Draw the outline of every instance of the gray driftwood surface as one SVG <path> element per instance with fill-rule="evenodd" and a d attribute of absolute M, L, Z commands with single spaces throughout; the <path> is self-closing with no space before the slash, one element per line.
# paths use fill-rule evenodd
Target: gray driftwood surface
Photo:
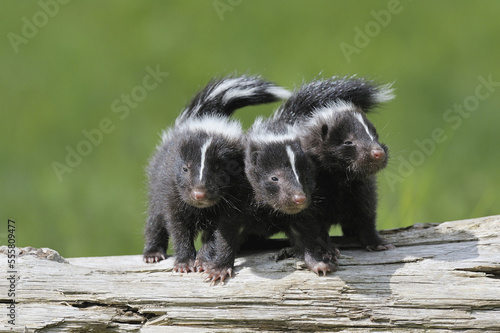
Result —
<path fill-rule="evenodd" d="M 63 259 L 54 251 L 47 249 L 24 249 L 17 261 L 19 279 L 16 286 L 17 316 L 15 331 L 41 332 L 218 332 L 293 331 L 406 332 L 463 330 L 473 332 L 500 331 L 500 215 L 484 218 L 435 224 L 420 224 L 404 229 L 382 231 L 382 235 L 398 248 L 384 252 L 366 252 L 358 248 L 342 248 L 338 271 L 322 278 L 304 269 L 302 262 L 292 259 L 277 262 L 271 259 L 272 252 L 238 256 L 235 266 L 235 276 L 224 285 L 209 286 L 199 273 L 177 274 L 172 272 L 173 256 L 158 264 L 144 264 L 140 255 Z M 6 278 L 0 278 L 2 309 L 8 302 Z M 0 331 L 10 330 L 6 315 L 2 315 Z M 2 272 L 7 272 L 6 255 L 2 253 L 0 257 Z"/>

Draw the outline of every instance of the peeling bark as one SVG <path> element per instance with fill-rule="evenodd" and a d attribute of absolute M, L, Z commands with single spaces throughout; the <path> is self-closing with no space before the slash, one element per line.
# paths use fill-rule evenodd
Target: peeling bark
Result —
<path fill-rule="evenodd" d="M 465 331 L 500 331 L 500 216 L 435 224 L 420 224 L 407 228 L 380 232 L 397 249 L 381 252 L 368 252 L 351 246 L 341 237 L 333 241 L 342 244 L 338 271 L 321 278 L 306 269 L 302 260 L 290 259 L 276 262 L 270 258 L 278 251 L 240 255 L 235 262 L 235 276 L 224 285 L 209 286 L 198 273 L 178 274 L 172 272 L 173 257 L 156 264 L 144 264 L 141 255 L 63 259 L 54 250 L 24 248 L 17 259 L 16 308 L 16 326 L 11 326 L 5 313 L 0 318 L 1 330 L 48 332 L 230 332 L 287 331 L 412 332 L 432 330 L 436 332 Z M 7 297 L 8 281 L 5 275 L 0 280 L 0 300 L 4 309 L 11 300 Z M 0 247 L 0 262 L 3 274 L 8 271 L 5 247 Z"/>

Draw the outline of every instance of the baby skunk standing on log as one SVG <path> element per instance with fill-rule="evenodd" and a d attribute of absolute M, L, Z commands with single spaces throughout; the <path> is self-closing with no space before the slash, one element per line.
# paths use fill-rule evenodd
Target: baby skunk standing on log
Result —
<path fill-rule="evenodd" d="M 375 174 L 387 165 L 388 149 L 384 144 L 379 143 L 376 130 L 372 123 L 364 115 L 379 103 L 391 100 L 393 96 L 389 85 L 377 86 L 373 82 L 355 78 L 344 77 L 316 81 L 305 85 L 292 95 L 281 110 L 280 116 L 288 123 L 296 123 L 300 128 L 301 142 L 305 150 L 312 158 L 318 169 L 317 179 L 318 189 L 317 195 L 323 199 L 318 211 L 322 215 L 321 219 L 328 230 L 332 224 L 340 224 L 344 235 L 356 237 L 367 250 L 385 250 L 394 247 L 384 242 L 379 236 L 376 229 L 377 188 Z"/>
<path fill-rule="evenodd" d="M 265 121 L 259 117 L 246 135 L 245 172 L 254 192 L 254 203 L 249 214 L 252 220 L 247 225 L 247 232 L 252 236 L 268 237 L 279 231 L 285 232 L 292 244 L 303 255 L 307 266 L 318 275 L 335 269 L 334 258 L 328 246 L 323 241 L 329 234 L 322 235 L 323 230 L 322 226 L 311 214 L 312 195 L 315 187 L 315 171 L 312 162 L 302 149 L 298 135 L 294 128 L 275 116 Z"/>
<path fill-rule="evenodd" d="M 177 119 L 174 126 L 163 133 L 162 140 L 150 162 L 147 170 L 149 182 L 149 215 L 145 229 L 144 262 L 153 263 L 165 259 L 169 236 L 173 239 L 176 259 L 173 270 L 177 272 L 205 271 L 214 283 L 218 278 L 222 281 L 233 272 L 234 256 L 243 208 L 247 204 L 249 189 L 243 170 L 244 147 L 242 142 L 243 134 L 240 123 L 228 118 L 237 108 L 276 101 L 289 96 L 289 92 L 257 77 L 243 76 L 212 81 L 200 92 L 194 98 Z M 196 257 L 194 239 L 199 231 L 203 232 L 204 244 Z"/>

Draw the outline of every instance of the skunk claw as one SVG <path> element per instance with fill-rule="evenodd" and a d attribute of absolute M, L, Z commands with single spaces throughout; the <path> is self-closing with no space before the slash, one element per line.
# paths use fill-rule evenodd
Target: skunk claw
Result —
<path fill-rule="evenodd" d="M 143 261 L 146 263 L 156 263 L 166 259 L 164 254 L 159 252 L 154 252 L 152 253 L 147 253 L 143 255 Z"/>
<path fill-rule="evenodd" d="M 209 282 L 210 280 L 210 286 L 211 286 L 215 285 L 220 279 L 220 283 L 223 284 L 228 276 L 232 279 L 232 268 L 224 268 L 220 269 L 210 268 L 212 269 L 208 269 L 203 273 L 207 275 L 206 276 L 204 280 L 204 282 Z"/>
<path fill-rule="evenodd" d="M 195 272 L 195 267 L 193 262 L 192 261 L 192 260 L 187 261 L 189 262 L 178 262 L 174 264 L 173 270 L 174 272 L 183 273 Z"/>

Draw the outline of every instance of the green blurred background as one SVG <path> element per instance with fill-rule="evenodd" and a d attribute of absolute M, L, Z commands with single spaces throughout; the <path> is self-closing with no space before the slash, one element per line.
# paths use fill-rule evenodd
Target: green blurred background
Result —
<path fill-rule="evenodd" d="M 143 244 L 142 232 L 146 208 L 145 166 L 159 139 L 159 133 L 170 124 L 190 98 L 214 76 L 235 73 L 259 74 L 288 88 L 293 88 L 318 76 L 356 74 L 385 82 L 394 82 L 397 98 L 369 117 L 377 125 L 382 141 L 390 146 L 392 159 L 388 168 L 379 175 L 380 191 L 379 228 L 395 228 L 419 222 L 436 222 L 500 214 L 499 130 L 500 80 L 500 3 L 492 1 L 470 2 L 442 1 L 270 1 L 266 0 L 164 1 L 70 1 L 3 1 L 0 16 L 1 38 L 0 55 L 0 143 L 0 209 L 4 227 L 0 230 L 1 242 L 5 244 L 8 218 L 17 221 L 17 246 L 53 247 L 66 257 L 141 253 Z M 269 114 L 276 105 L 241 109 L 236 115 L 248 127 L 257 114 Z M 72 168 L 67 162 L 68 149 L 83 152 L 87 156 L 71 157 Z M 95 144 L 89 144 L 84 131 L 94 133 Z M 156 69 L 161 72 L 156 83 L 148 74 Z M 101 125 L 108 133 L 95 134 Z M 64 166 L 57 175 L 53 165 Z"/>

